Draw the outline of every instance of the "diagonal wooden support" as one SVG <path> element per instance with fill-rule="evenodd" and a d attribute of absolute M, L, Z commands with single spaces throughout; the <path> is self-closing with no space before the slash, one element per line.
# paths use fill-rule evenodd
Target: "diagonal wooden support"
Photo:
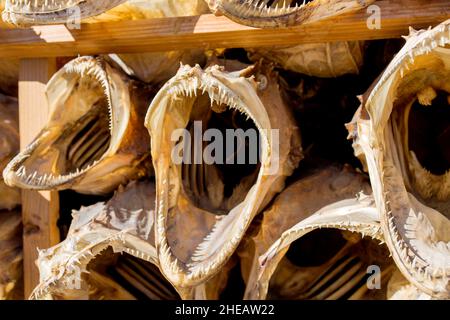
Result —
<path fill-rule="evenodd" d="M 41 192 L 26 190 L 22 190 L 22 210 L 24 230 L 23 238 L 24 266 L 24 283 L 25 297 L 29 297 L 30 294 L 39 281 L 39 273 L 35 263 L 38 256 L 37 248 L 44 249 L 59 243 L 59 231 L 57 227 L 57 222 L 59 214 L 59 200 L 57 192 Z M 56 70 L 56 59 L 39 58 L 41 59 L 23 59 L 20 64 L 19 87 L 19 117 L 21 148 L 26 147 L 36 136 L 47 121 L 48 111 L 48 106 L 45 94 L 45 85 L 49 79 Z"/>

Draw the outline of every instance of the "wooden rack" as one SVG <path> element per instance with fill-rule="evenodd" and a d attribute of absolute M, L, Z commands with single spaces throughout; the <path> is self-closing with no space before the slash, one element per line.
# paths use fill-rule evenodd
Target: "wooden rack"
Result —
<path fill-rule="evenodd" d="M 367 40 L 395 38 L 408 34 L 410 25 L 416 29 L 434 26 L 450 18 L 450 0 L 385 0 L 376 2 L 381 14 L 381 24 L 379 29 L 368 29 L 367 20 L 370 15 L 366 10 L 293 28 L 275 29 L 260 29 L 243 26 L 233 22 L 224 17 L 217 17 L 212 15 L 103 23 L 81 25 L 81 28 L 72 30 L 63 25 L 37 26 L 26 29 L 10 29 L 0 30 L 0 58 L 21 58 L 19 82 L 19 110 L 21 146 L 25 147 L 36 135 L 47 120 L 48 108 L 45 96 L 45 85 L 56 69 L 56 57 L 106 53 L 125 53 L 159 51 L 195 48 L 221 48 L 293 45 L 303 43 L 313 43 L 346 40 Z M 47 248 L 59 243 L 59 233 L 56 224 L 59 214 L 59 201 L 57 192 L 45 192 L 23 191 L 22 199 L 24 231 L 24 254 L 25 294 L 27 298 L 38 282 L 39 276 L 35 263 L 38 254 L 37 249 Z"/>

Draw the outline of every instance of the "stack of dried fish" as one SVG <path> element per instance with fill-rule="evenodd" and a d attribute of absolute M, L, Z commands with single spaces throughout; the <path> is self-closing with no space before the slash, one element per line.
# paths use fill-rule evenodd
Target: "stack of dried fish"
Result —
<path fill-rule="evenodd" d="M 38 263 L 42 280 L 31 296 L 35 299 L 217 299 L 232 292 L 246 299 L 417 299 L 450 298 L 450 229 L 448 208 L 450 155 L 448 146 L 450 89 L 450 20 L 428 31 L 412 31 L 404 46 L 379 77 L 364 70 L 369 43 L 347 42 L 227 51 L 205 63 L 203 51 L 74 58 L 47 83 L 47 96 L 51 111 L 49 121 L 33 142 L 8 163 L 2 175 L 9 186 L 41 190 L 74 190 L 80 193 L 106 196 L 106 200 L 74 211 L 67 238 L 55 247 L 40 251 Z M 54 8 L 54 3 L 23 8 L 24 2 L 8 1 L 4 17 L 16 24 L 66 22 L 72 9 L 79 8 L 84 22 L 198 14 L 207 11 L 206 2 L 194 0 L 177 2 L 176 6 L 154 0 L 137 3 L 121 1 L 76 1 Z M 209 0 L 211 11 L 255 27 L 284 27 L 318 20 L 363 8 L 374 1 L 337 0 L 304 2 Z M 317 151 L 337 132 L 348 148 L 344 123 L 334 116 L 341 108 L 356 114 L 347 127 L 359 165 L 353 155 L 329 156 Z M 336 82 L 362 78 L 358 73 L 369 78 L 357 90 L 371 89 L 361 97 L 359 110 L 350 91 L 338 93 L 329 90 Z M 327 118 L 318 95 L 337 99 L 329 109 L 337 131 L 320 124 Z M 0 242 L 2 226 L 17 226 L 20 222 L 0 224 Z M 232 147 L 225 140 L 231 131 Z M 308 91 L 305 83 L 314 83 Z"/>

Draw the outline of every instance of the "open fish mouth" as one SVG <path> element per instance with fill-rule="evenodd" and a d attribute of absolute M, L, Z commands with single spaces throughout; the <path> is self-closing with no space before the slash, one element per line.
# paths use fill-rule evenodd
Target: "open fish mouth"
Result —
<path fill-rule="evenodd" d="M 364 195 L 372 191 L 366 177 L 346 167 L 328 166 L 312 173 L 297 181 L 283 191 L 262 214 L 262 220 L 257 233 L 245 240 L 239 253 L 247 270 L 247 284 L 244 299 L 360 299 L 369 297 L 366 283 L 368 275 L 367 266 L 377 265 L 386 277 L 390 271 L 383 253 L 388 253 L 373 240 L 382 241 L 383 236 L 372 196 Z"/>
<path fill-rule="evenodd" d="M 209 12 L 207 4 L 202 0 L 170 0 L 166 1 L 160 0 L 140 0 L 142 1 L 126 0 L 6 0 L 6 5 L 2 16 L 4 21 L 20 26 L 24 26 L 48 24 L 59 24 L 63 23 L 72 24 L 81 22 L 86 23 L 109 21 L 132 20 L 146 18 L 157 18 L 175 16 L 188 16 L 197 15 Z"/>
<path fill-rule="evenodd" d="M 146 171 L 142 161 L 149 158 L 148 135 L 143 125 L 143 117 L 146 105 L 150 99 L 149 90 L 145 88 L 138 92 L 136 84 L 128 80 L 102 60 L 91 57 L 81 57 L 70 62 L 54 75 L 47 85 L 47 96 L 50 108 L 50 115 L 48 123 L 35 140 L 13 159 L 4 170 L 4 179 L 8 185 L 38 190 L 71 188 L 82 193 L 103 194 L 114 190 L 116 186 L 130 179 L 144 175 Z"/>
<path fill-rule="evenodd" d="M 3 170 L 19 150 L 19 136 L 18 113 L 18 104 L 17 99 L 0 94 L 0 117 L 2 120 L 0 124 L 0 170 Z M 0 209 L 4 209 L 11 210 L 20 205 L 21 201 L 20 189 L 7 186 L 1 176 L 0 179 Z"/>
<path fill-rule="evenodd" d="M 21 213 L 19 210 L 5 211 L 1 210 L 0 213 L 0 246 L 1 250 L 0 257 L 0 300 L 23 299 L 23 286 L 21 285 L 23 274 L 22 231 L 23 229 L 22 224 Z"/>
<path fill-rule="evenodd" d="M 350 0 L 248 0 L 244 1 L 240 0 L 208 0 L 209 8 L 216 14 L 221 14 L 238 23 L 255 27 L 265 28 L 282 27 L 287 27 L 299 24 L 312 22 L 361 9 L 374 2 L 376 0 L 366 0 L 362 1 Z"/>
<path fill-rule="evenodd" d="M 450 213 L 449 209 L 450 191 L 450 164 L 448 154 L 448 131 L 450 127 L 450 116 L 448 112 L 450 100 L 450 68 L 449 64 L 450 22 L 446 21 L 435 28 L 424 31 L 412 31 L 404 47 L 397 55 L 377 82 L 363 99 L 363 103 L 355 119 L 356 126 L 349 125 L 351 134 L 355 140 L 355 151 L 362 159 L 369 171 L 387 244 L 398 267 L 407 279 L 425 293 L 437 297 L 449 297 L 450 257 Z"/>
<path fill-rule="evenodd" d="M 2 16 L 4 21 L 18 25 L 47 24 L 54 24 L 65 23 L 97 15 L 126 2 L 126 0 L 102 0 L 98 1 L 90 0 L 7 0 L 4 11 Z"/>
<path fill-rule="evenodd" d="M 335 300 L 346 299 L 350 300 L 367 299 L 373 294 L 368 286 L 369 279 L 373 271 L 381 270 L 380 279 L 380 289 L 385 288 L 393 269 L 393 263 L 388 258 L 389 254 L 387 248 L 380 247 L 376 240 L 361 238 L 360 235 L 330 228 L 328 229 L 316 230 L 292 242 L 284 255 L 277 264 L 268 286 L 268 299 L 311 300 Z M 324 255 L 318 259 L 313 252 L 320 252 Z M 385 299 L 381 292 L 377 292 L 376 298 Z M 368 272 L 371 266 L 375 266 L 378 268 Z"/>
<path fill-rule="evenodd" d="M 289 111 L 281 100 L 277 85 L 267 74 L 257 73 L 254 67 L 227 73 L 224 68 L 215 65 L 203 70 L 198 66 L 192 67 L 185 65 L 180 68 L 177 74 L 163 86 L 151 104 L 146 117 L 146 125 L 150 133 L 152 144 L 151 149 L 155 170 L 157 190 L 155 229 L 156 244 L 162 271 L 173 284 L 182 287 L 193 287 L 214 276 L 232 255 L 251 221 L 261 207 L 270 200 L 274 193 L 281 191 L 285 177 L 291 174 L 301 158 L 300 136 Z M 249 146 L 259 145 L 259 159 L 253 165 L 249 159 L 238 165 L 215 162 L 209 163 L 204 159 L 192 163 L 184 161 L 187 148 L 183 152 L 183 161 L 177 162 L 172 155 L 179 155 L 180 136 L 176 136 L 176 131 L 189 132 L 192 123 L 200 123 L 206 128 L 218 133 L 224 129 L 254 129 L 259 135 L 259 143 L 239 141 L 225 157 L 232 157 L 241 149 L 248 151 Z M 272 129 L 279 129 L 279 140 L 275 141 Z M 231 172 L 239 172 L 239 179 L 230 179 Z M 208 147 L 200 144 L 199 149 L 204 153 Z M 259 83 L 254 80 L 253 75 L 261 78 Z M 278 164 L 275 168 L 270 165 Z"/>

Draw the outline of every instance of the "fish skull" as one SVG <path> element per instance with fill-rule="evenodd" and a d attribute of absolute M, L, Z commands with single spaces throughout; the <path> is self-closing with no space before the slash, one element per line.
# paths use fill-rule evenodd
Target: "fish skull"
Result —
<path fill-rule="evenodd" d="M 446 134 L 449 128 L 450 76 L 450 20 L 432 29 L 417 31 L 412 30 L 404 46 L 382 74 L 362 98 L 362 104 L 348 128 L 354 141 L 355 154 L 360 158 L 369 172 L 381 224 L 387 245 L 398 267 L 406 279 L 426 294 L 437 297 L 449 297 L 450 257 L 450 226 L 448 205 L 450 198 L 450 183 L 448 149 Z"/>

